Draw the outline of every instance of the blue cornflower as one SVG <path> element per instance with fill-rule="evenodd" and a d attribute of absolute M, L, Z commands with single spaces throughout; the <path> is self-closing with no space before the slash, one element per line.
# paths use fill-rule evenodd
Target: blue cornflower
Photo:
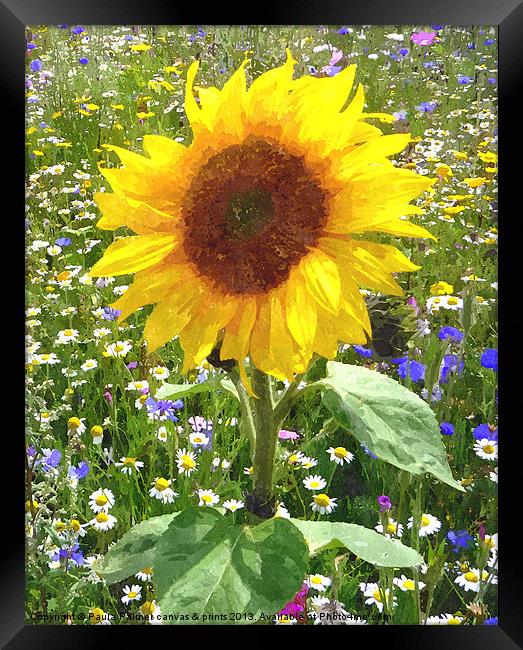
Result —
<path fill-rule="evenodd" d="M 87 462 L 83 461 L 77 467 L 71 466 L 69 470 L 69 477 L 78 480 L 85 478 L 89 472 L 90 468 Z"/>
<path fill-rule="evenodd" d="M 405 56 L 409 53 L 409 49 L 407 48 L 402 48 L 399 50 L 399 54 L 403 55 L 401 56 Z"/>
<path fill-rule="evenodd" d="M 72 28 L 71 31 L 72 34 L 77 35 L 81 34 L 85 32 L 85 28 L 83 26 L 79 25 Z"/>
<path fill-rule="evenodd" d="M 484 45 L 488 46 L 492 45 L 495 41 L 495 39 L 494 39 L 489 38 L 484 41 Z"/>
<path fill-rule="evenodd" d="M 459 361 L 459 368 L 458 365 L 458 355 L 449 354 L 444 356 L 442 361 L 440 373 L 440 383 L 448 384 L 449 378 L 449 373 L 457 371 L 458 375 L 461 375 L 464 367 L 463 359 Z"/>
<path fill-rule="evenodd" d="M 474 43 L 469 43 L 467 46 L 468 49 L 473 50 L 474 50 L 476 46 L 475 45 Z"/>
<path fill-rule="evenodd" d="M 345 35 L 350 32 L 349 31 L 347 27 L 343 27 L 338 30 L 338 34 L 343 35 Z"/>
<path fill-rule="evenodd" d="M 84 557 L 82 551 L 79 550 L 79 544 L 77 543 L 69 547 L 63 547 L 54 553 L 54 555 L 50 558 L 54 561 L 60 561 L 63 565 L 67 564 L 68 568 L 69 568 L 71 562 L 78 566 L 82 566 L 84 563 Z"/>
<path fill-rule="evenodd" d="M 83 65 L 85 65 L 89 63 L 89 59 L 86 57 L 82 57 L 79 59 L 79 63 Z"/>
<path fill-rule="evenodd" d="M 443 27 L 442 25 L 432 25 L 431 27 L 434 31 L 438 31 L 444 28 Z"/>
<path fill-rule="evenodd" d="M 423 364 L 414 360 L 409 361 L 407 356 L 391 360 L 392 363 L 399 364 L 398 369 L 398 375 L 404 380 L 408 375 L 413 382 L 418 383 L 424 381 L 426 366 Z"/>
<path fill-rule="evenodd" d="M 29 42 L 26 47 L 27 47 L 27 50 L 32 50 L 36 48 L 37 48 L 36 44 L 32 42 Z"/>
<path fill-rule="evenodd" d="M 354 345 L 353 347 L 355 352 L 360 355 L 367 358 L 371 357 L 373 354 L 373 350 L 367 348 L 359 345 Z"/>
<path fill-rule="evenodd" d="M 394 113 L 393 114 L 394 119 L 395 117 L 395 120 L 405 120 L 408 114 L 406 110 L 403 109 Z"/>
<path fill-rule="evenodd" d="M 442 435 L 452 436 L 454 433 L 454 425 L 448 422 L 444 422 L 440 424 L 440 431 Z"/>
<path fill-rule="evenodd" d="M 38 71 L 42 70 L 43 66 L 41 60 L 38 59 L 34 59 L 31 63 L 30 65 L 30 69 L 34 72 L 38 72 Z"/>
<path fill-rule="evenodd" d="M 496 373 L 498 370 L 498 350 L 496 349 L 486 348 L 481 357 L 481 365 L 486 368 L 493 369 Z"/>
<path fill-rule="evenodd" d="M 68 246 L 72 244 L 71 239 L 70 239 L 66 237 L 61 237 L 55 240 L 55 244 L 63 248 Z"/>
<path fill-rule="evenodd" d="M 456 328 L 452 326 L 443 326 L 440 330 L 437 337 L 441 340 L 449 340 L 450 342 L 454 342 L 458 343 L 462 341 L 464 335 L 461 331 Z"/>
<path fill-rule="evenodd" d="M 40 460 L 36 461 L 35 466 L 41 464 L 43 469 L 46 473 L 50 469 L 54 469 L 59 465 L 62 455 L 60 451 L 56 449 L 48 450 L 44 450 L 44 456 Z"/>
<path fill-rule="evenodd" d="M 487 423 L 482 423 L 477 426 L 473 431 L 473 436 L 475 440 L 487 439 L 495 441 L 499 440 L 498 439 L 498 428 L 492 426 Z"/>
<path fill-rule="evenodd" d="M 489 78 L 488 77 L 487 82 L 492 85 L 497 83 L 497 79 L 495 78 Z"/>
<path fill-rule="evenodd" d="M 474 540 L 474 537 L 472 536 L 465 530 L 454 531 L 450 530 L 447 534 L 447 539 L 451 545 L 452 544 L 454 553 L 459 553 L 460 550 L 469 548 L 471 544 Z"/>
<path fill-rule="evenodd" d="M 321 70 L 327 74 L 327 76 L 332 77 L 339 73 L 342 69 L 342 67 L 340 66 L 334 66 L 328 65 L 330 66 L 326 66 Z"/>
<path fill-rule="evenodd" d="M 483 624 L 486 625 L 498 625 L 498 617 L 491 617 L 487 619 L 486 619 Z"/>
<path fill-rule="evenodd" d="M 122 312 L 122 310 L 115 309 L 109 306 L 105 306 L 107 307 L 104 307 L 104 313 L 102 314 L 102 318 L 109 321 L 114 321 L 118 319 Z"/>
<path fill-rule="evenodd" d="M 464 85 L 471 83 L 473 80 L 473 78 L 468 76 L 462 75 L 458 75 L 457 80 L 459 84 Z"/>
<path fill-rule="evenodd" d="M 438 106 L 437 102 L 423 102 L 416 106 L 416 109 L 420 112 L 432 113 L 437 107 Z"/>
<path fill-rule="evenodd" d="M 174 422 L 178 422 L 178 418 L 175 416 L 174 411 L 183 408 L 183 400 L 180 399 L 175 401 L 169 400 L 155 400 L 150 396 L 145 402 L 145 404 L 149 414 L 153 415 L 154 419 L 162 420 L 169 419 Z"/>
<path fill-rule="evenodd" d="M 427 62 L 423 62 L 422 65 L 423 67 L 429 69 L 434 67 L 434 62 L 430 61 L 425 61 Z"/>
<path fill-rule="evenodd" d="M 362 443 L 360 443 L 360 446 L 363 448 L 364 452 L 372 458 L 374 459 L 378 459 L 378 456 L 376 455 L 370 450 Z"/>

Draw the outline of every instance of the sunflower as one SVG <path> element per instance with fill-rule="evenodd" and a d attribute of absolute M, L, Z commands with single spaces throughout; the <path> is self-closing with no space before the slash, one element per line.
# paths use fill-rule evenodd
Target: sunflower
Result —
<path fill-rule="evenodd" d="M 431 237 L 429 232 L 404 217 L 423 212 L 409 203 L 433 183 L 409 170 L 396 168 L 387 157 L 402 151 L 410 141 L 410 134 L 385 135 L 365 120 L 391 117 L 381 113 L 364 113 L 364 92 L 360 83 L 348 103 L 357 68 L 352 64 L 334 77 L 318 78 L 309 76 L 293 79 L 295 61 L 288 50 L 285 64 L 258 76 L 247 90 L 245 60 L 221 89 L 193 87 L 199 64 L 196 60 L 188 70 L 184 109 L 194 134 L 190 147 L 163 136 L 145 134 L 142 145 L 148 157 L 108 144 L 121 160 L 123 168 L 99 168 L 114 191 L 94 195 L 103 216 L 97 224 L 100 229 L 115 230 L 124 226 L 137 234 L 115 240 L 89 273 L 93 277 L 135 274 L 134 283 L 111 307 L 121 310 L 120 322 L 145 304 L 155 304 L 143 331 L 150 353 L 178 335 L 184 352 L 183 373 L 196 366 L 218 345 L 221 360 L 237 359 L 243 380 L 248 380 L 243 363 L 248 356 L 258 369 L 277 378 L 292 380 L 295 374 L 304 372 L 313 354 L 334 358 L 339 342 L 365 344 L 372 331 L 360 287 L 392 295 L 403 295 L 392 273 L 420 269 L 394 247 L 359 238 L 365 232 L 412 237 Z"/>

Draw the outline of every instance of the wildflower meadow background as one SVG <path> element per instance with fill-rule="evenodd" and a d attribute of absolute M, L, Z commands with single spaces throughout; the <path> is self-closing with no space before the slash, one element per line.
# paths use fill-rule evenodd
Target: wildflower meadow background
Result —
<path fill-rule="evenodd" d="M 495 28 L 433 25 L 361 27 L 217 27 L 60 25 L 27 27 L 26 110 L 26 378 L 26 620 L 30 623 L 99 624 L 186 623 L 160 607 L 150 563 L 135 566 L 139 553 L 130 541 L 127 561 L 135 568 L 132 576 L 108 581 L 96 569 L 110 547 L 135 525 L 157 515 L 168 515 L 188 507 L 215 508 L 239 524 L 247 522 L 245 500 L 252 483 L 252 459 L 248 436 L 239 419 L 240 407 L 223 371 L 206 362 L 186 376 L 180 373 L 183 352 L 176 339 L 148 357 L 141 341 L 148 306 L 117 325 L 118 312 L 108 306 L 127 290 L 131 277 L 93 279 L 87 274 L 114 236 L 95 227 L 100 215 L 92 194 L 109 188 L 97 168 L 119 163 L 106 143 L 141 152 L 144 134 L 160 134 L 188 144 L 192 135 L 183 109 L 187 67 L 200 58 L 200 84 L 220 87 L 247 56 L 251 60 L 246 72 L 251 79 L 284 62 L 287 46 L 297 60 L 296 75 L 333 76 L 353 62 L 366 94 L 366 111 L 392 113 L 394 120 L 378 124 L 385 133 L 412 133 L 411 143 L 394 163 L 435 179 L 432 188 L 416 201 L 425 212 L 418 220 L 437 240 L 394 239 L 393 243 L 422 269 L 398 277 L 406 296 L 393 299 L 365 291 L 375 338 L 366 346 L 340 346 L 337 361 L 362 366 L 394 378 L 429 403 L 436 416 L 452 473 L 464 489 L 463 493 L 428 476 L 415 476 L 381 460 L 332 418 L 318 392 L 298 400 L 279 435 L 276 471 L 278 517 L 359 524 L 411 547 L 423 556 L 423 565 L 399 570 L 376 567 L 339 542 L 322 548 L 312 557 L 300 591 L 261 621 L 245 613 L 224 611 L 225 618 L 209 623 L 306 624 L 497 624 L 497 235 L 497 38 Z M 186 386 L 175 398 L 159 391 L 166 383 Z"/>

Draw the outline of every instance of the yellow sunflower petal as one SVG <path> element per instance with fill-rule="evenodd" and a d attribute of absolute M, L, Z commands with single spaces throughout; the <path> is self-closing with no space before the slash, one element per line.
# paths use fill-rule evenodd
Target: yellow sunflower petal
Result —
<path fill-rule="evenodd" d="M 170 289 L 169 295 L 162 300 L 155 308 L 147 320 L 144 331 L 144 337 L 148 345 L 148 353 L 153 352 L 180 333 L 189 322 L 205 296 L 204 286 L 199 279 L 193 279 L 187 282 L 180 282 Z"/>
<path fill-rule="evenodd" d="M 311 347 L 316 335 L 317 319 L 317 310 L 315 301 L 311 298 L 305 287 L 298 268 L 292 270 L 287 283 L 286 302 L 286 315 L 287 325 L 289 330 L 296 341 L 300 346 L 307 349 Z"/>
<path fill-rule="evenodd" d="M 267 117 L 278 118 L 284 110 L 288 109 L 287 99 L 293 83 L 293 73 L 296 62 L 291 53 L 287 48 L 286 55 L 286 61 L 283 65 L 268 71 L 256 78 L 251 85 L 247 93 L 246 110 L 250 119 L 255 121 L 262 120 L 267 120 Z"/>
<path fill-rule="evenodd" d="M 316 301 L 321 306 L 328 311 L 336 315 L 339 311 L 339 307 L 341 291 L 341 286 L 338 268 L 331 258 L 318 249 L 314 249 L 301 261 L 299 269 L 306 281 L 306 287 L 309 293 Z"/>
<path fill-rule="evenodd" d="M 366 165 L 382 161 L 384 158 L 400 152 L 407 146 L 411 138 L 410 134 L 393 134 L 391 135 L 385 135 L 381 137 L 375 138 L 351 151 L 340 161 L 340 167 L 337 175 L 341 179 L 347 181 L 355 174 L 362 165 Z"/>
<path fill-rule="evenodd" d="M 148 134 L 143 136 L 143 146 L 144 150 L 150 157 L 154 164 L 163 166 L 183 164 L 183 158 L 187 153 L 187 148 L 179 142 L 165 136 Z"/>
<path fill-rule="evenodd" d="M 175 238 L 172 234 L 154 234 L 133 236 L 121 239 L 114 242 L 107 248 L 103 256 L 88 273 L 92 277 L 101 277 L 121 275 L 138 272 L 159 262 L 173 250 Z"/>
<path fill-rule="evenodd" d="M 187 266 L 183 265 L 175 266 L 170 265 L 166 266 L 162 263 L 158 265 L 137 273 L 133 282 L 124 294 L 114 303 L 111 306 L 115 309 L 121 310 L 122 314 L 118 317 L 120 322 L 124 320 L 132 313 L 144 305 L 156 303 L 163 299 L 181 280 L 190 281 L 191 277 L 187 277 L 188 271 Z"/>
<path fill-rule="evenodd" d="M 180 342 L 184 351 L 184 359 L 182 372 L 186 372 L 200 363 L 212 350 L 216 342 L 219 331 L 227 325 L 234 316 L 237 306 L 237 300 L 218 296 L 209 291 L 197 313 L 193 313 L 191 320 L 180 333 Z"/>
<path fill-rule="evenodd" d="M 94 194 L 94 199 L 102 213 L 102 217 L 96 224 L 98 228 L 105 230 L 114 230 L 122 226 L 126 226 L 138 234 L 146 234 L 156 232 L 170 232 L 177 220 L 171 215 L 140 201 L 116 193 L 104 192 Z"/>

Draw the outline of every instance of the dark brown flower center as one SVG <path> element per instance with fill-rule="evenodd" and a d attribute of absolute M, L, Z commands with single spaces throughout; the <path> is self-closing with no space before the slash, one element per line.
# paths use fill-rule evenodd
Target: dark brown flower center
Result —
<path fill-rule="evenodd" d="M 303 158 L 293 155 L 277 144 L 257 138 L 250 138 L 242 144 L 229 147 L 212 157 L 198 170 L 184 199 L 183 216 L 186 232 L 184 242 L 185 252 L 201 274 L 213 280 L 227 293 L 240 294 L 252 294 L 265 293 L 286 280 L 292 267 L 317 244 L 318 237 L 326 221 L 326 193 L 305 165 Z"/>

